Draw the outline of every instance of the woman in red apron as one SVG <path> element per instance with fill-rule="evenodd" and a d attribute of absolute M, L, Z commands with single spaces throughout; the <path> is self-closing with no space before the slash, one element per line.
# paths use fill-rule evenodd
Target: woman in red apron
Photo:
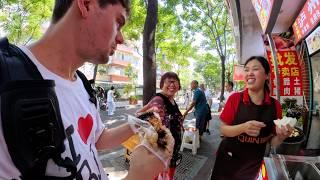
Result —
<path fill-rule="evenodd" d="M 277 128 L 273 122 L 273 120 L 282 118 L 282 112 L 280 103 L 269 95 L 270 92 L 268 84 L 269 79 L 270 67 L 267 60 L 263 57 L 257 56 L 253 56 L 247 60 L 244 67 L 245 73 L 246 89 L 241 92 L 235 93 L 229 97 L 224 109 L 220 116 L 222 122 L 221 127 L 221 132 L 225 137 L 222 141 L 219 147 L 211 179 L 220 180 L 253 180 L 257 177 L 264 155 L 266 149 L 266 145 L 269 141 L 273 147 L 279 144 L 290 135 L 293 129 L 289 126 L 285 127 Z"/>

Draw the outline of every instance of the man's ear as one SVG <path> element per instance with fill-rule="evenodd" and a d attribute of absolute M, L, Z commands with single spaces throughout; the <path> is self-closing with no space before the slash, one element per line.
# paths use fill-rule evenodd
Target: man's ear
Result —
<path fill-rule="evenodd" d="M 84 18 L 88 16 L 89 11 L 90 7 L 89 9 L 89 4 L 93 2 L 90 0 L 77 0 L 77 4 L 80 11 L 81 16 L 84 17 Z"/>

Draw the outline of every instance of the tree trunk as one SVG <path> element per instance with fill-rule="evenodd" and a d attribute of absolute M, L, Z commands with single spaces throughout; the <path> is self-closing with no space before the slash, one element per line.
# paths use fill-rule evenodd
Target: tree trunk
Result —
<path fill-rule="evenodd" d="M 221 103 L 224 99 L 224 95 L 225 81 L 225 58 L 226 60 L 225 56 L 220 56 L 221 64 L 221 88 L 220 101 Z"/>
<path fill-rule="evenodd" d="M 155 95 L 156 91 L 156 68 L 155 47 L 155 36 L 156 28 L 158 17 L 158 0 L 147 0 L 147 13 L 145 22 L 144 26 L 143 39 L 143 79 L 144 83 L 143 90 L 143 105 L 147 104 L 154 95 Z"/>
<path fill-rule="evenodd" d="M 98 68 L 98 65 L 95 65 L 94 69 L 93 80 L 95 84 L 95 82 Z"/>

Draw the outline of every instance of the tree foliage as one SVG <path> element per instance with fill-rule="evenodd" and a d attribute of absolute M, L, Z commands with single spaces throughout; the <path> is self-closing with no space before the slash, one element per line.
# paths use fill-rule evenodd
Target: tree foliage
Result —
<path fill-rule="evenodd" d="M 168 71 L 175 71 L 179 74 L 185 74 L 178 71 L 182 69 L 186 69 L 189 65 L 189 58 L 194 56 L 195 49 L 192 45 L 192 40 L 187 37 L 180 20 L 176 12 L 176 6 L 179 1 L 170 0 L 166 0 L 159 3 L 157 12 L 158 14 L 157 27 L 155 33 L 155 52 L 154 56 L 155 58 L 153 62 L 145 67 L 144 70 L 148 70 L 144 74 L 144 80 L 145 88 L 148 92 L 143 93 L 151 94 L 150 97 L 154 96 L 155 90 L 155 81 L 150 82 L 146 79 L 150 78 L 150 75 L 155 76 L 156 72 L 155 71 L 151 72 L 152 67 L 157 66 L 157 70 Z M 132 40 L 138 40 L 142 33 L 146 32 L 142 29 L 149 24 L 144 24 L 145 22 L 147 11 L 147 6 L 150 1 L 136 0 L 132 0 L 132 9 L 130 18 L 128 24 L 125 26 L 124 31 L 125 37 Z M 150 46 L 143 47 L 144 51 L 148 48 L 150 48 Z"/>
<path fill-rule="evenodd" d="M 225 4 L 224 0 L 181 0 L 182 4 L 183 12 L 181 13 L 181 17 L 185 23 L 185 27 L 191 31 L 191 35 L 196 35 L 196 33 L 200 33 L 204 37 L 201 44 L 201 47 L 209 52 L 211 51 L 219 57 L 221 66 L 221 97 L 224 93 L 225 77 L 225 64 L 228 54 L 227 56 L 228 49 L 232 48 L 233 41 L 233 37 L 231 32 L 231 28 L 229 22 L 229 18 Z M 208 68 L 208 72 L 213 75 L 215 70 L 213 68 L 210 72 Z M 204 73 L 206 79 L 211 79 L 208 77 L 209 73 Z M 210 64 L 209 62 L 206 63 Z"/>
<path fill-rule="evenodd" d="M 43 25 L 47 22 L 49 22 L 52 13 L 53 5 L 53 0 L 6 0 L 0 2 L 0 9 L 1 7 L 0 16 L 0 25 L 11 42 L 18 44 L 24 45 L 39 38 L 44 31 Z"/>
<path fill-rule="evenodd" d="M 204 55 L 200 56 L 199 57 L 197 60 L 195 71 L 199 73 L 203 76 L 206 85 L 207 85 L 210 87 L 218 87 L 221 82 L 220 71 L 221 73 L 220 59 L 217 57 L 209 53 L 205 53 Z"/>

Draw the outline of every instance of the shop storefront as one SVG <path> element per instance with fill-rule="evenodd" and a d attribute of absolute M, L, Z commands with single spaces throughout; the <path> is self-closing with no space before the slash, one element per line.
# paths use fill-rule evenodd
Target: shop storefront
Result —
<path fill-rule="evenodd" d="M 305 125 L 306 128 L 307 140 L 305 145 L 307 149 L 320 149 L 320 118 L 319 114 L 320 96 L 320 55 L 319 51 L 320 47 L 320 29 L 319 25 L 320 21 L 320 0 L 307 0 L 296 19 L 292 27 L 295 37 L 295 42 L 299 50 L 301 61 L 302 67 L 305 72 L 305 77 L 306 81 L 304 91 L 308 96 L 308 114 Z"/>
<path fill-rule="evenodd" d="M 281 101 L 285 105 L 285 100 L 297 103 L 296 109 L 301 113 L 301 118 L 298 125 L 305 135 L 305 140 L 301 147 L 304 149 L 320 149 L 320 120 L 319 116 L 320 104 L 320 92 L 319 88 L 320 84 L 319 76 L 320 72 L 320 55 L 319 51 L 320 41 L 320 30 L 317 30 L 320 20 L 320 0 L 253 0 L 237 1 L 228 1 L 230 10 L 235 28 L 239 28 L 235 32 L 237 43 L 239 63 L 243 64 L 247 58 L 253 55 L 261 55 L 267 57 L 272 67 L 271 83 L 272 95 Z"/>
<path fill-rule="evenodd" d="M 263 56 L 267 57 L 272 68 L 271 83 L 271 95 L 280 100 L 283 105 L 283 110 L 286 111 L 285 105 L 296 104 L 295 109 L 300 112 L 301 120 L 297 125 L 302 131 L 305 137 L 298 144 L 298 140 L 291 142 L 286 142 L 281 145 L 283 151 L 277 151 L 264 159 L 261 170 L 260 179 L 320 179 L 320 164 L 319 160 L 320 154 L 320 26 L 320 0 L 227 0 L 234 24 L 239 63 L 243 64 L 249 56 Z M 295 156 L 286 156 L 289 154 Z M 316 158 L 310 157 L 311 156 L 316 156 Z"/>

